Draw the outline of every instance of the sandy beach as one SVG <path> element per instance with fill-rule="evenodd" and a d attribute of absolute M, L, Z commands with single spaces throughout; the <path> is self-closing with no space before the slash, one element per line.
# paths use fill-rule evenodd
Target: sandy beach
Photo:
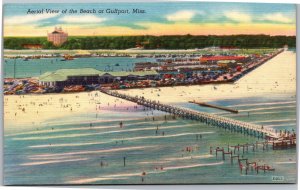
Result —
<path fill-rule="evenodd" d="M 136 89 L 126 90 L 119 90 L 123 93 L 134 95 L 143 96 L 150 99 L 157 100 L 164 103 L 174 103 L 187 102 L 193 100 L 202 101 L 219 100 L 246 97 L 265 96 L 271 93 L 280 95 L 287 94 L 296 95 L 296 52 L 285 51 L 245 76 L 233 84 L 207 85 L 197 86 L 184 86 L 157 88 Z M 107 112 L 107 109 L 101 109 L 104 107 L 134 106 L 133 103 L 122 100 L 94 91 L 95 92 L 87 92 L 68 94 L 54 94 L 32 95 L 14 95 L 4 96 L 4 117 L 5 127 L 8 128 L 13 125 L 33 128 L 36 126 L 40 126 L 43 122 L 65 117 L 73 114 L 94 113 L 98 113 Z"/>
<path fill-rule="evenodd" d="M 96 92 L 69 93 L 71 94 L 54 94 L 32 95 L 20 95 L 4 96 L 4 117 L 5 127 L 8 128 L 14 125 L 25 128 L 34 128 L 42 126 L 43 122 L 61 118 L 66 117 L 71 115 L 87 113 L 102 113 L 101 107 L 109 107 L 113 108 L 115 106 L 130 106 L 135 105 L 130 102 L 126 102 L 104 94 L 94 91 Z"/>

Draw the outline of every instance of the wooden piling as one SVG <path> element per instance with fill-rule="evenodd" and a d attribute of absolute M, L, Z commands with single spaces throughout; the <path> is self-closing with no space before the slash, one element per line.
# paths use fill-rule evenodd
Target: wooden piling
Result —
<path fill-rule="evenodd" d="M 225 160 L 225 158 L 224 149 L 222 152 L 222 159 Z"/>

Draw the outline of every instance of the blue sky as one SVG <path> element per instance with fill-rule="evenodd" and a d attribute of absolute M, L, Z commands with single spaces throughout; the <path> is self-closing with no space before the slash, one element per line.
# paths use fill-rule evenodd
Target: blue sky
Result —
<path fill-rule="evenodd" d="M 4 7 L 4 36 L 35 36 L 46 35 L 47 31 L 50 32 L 56 26 L 61 26 L 71 35 L 149 35 L 190 34 L 198 35 L 205 34 L 242 34 L 246 33 L 251 34 L 290 35 L 295 35 L 296 30 L 295 21 L 295 5 L 289 4 L 234 3 L 182 2 L 157 2 L 153 3 L 109 3 L 87 4 L 6 4 Z M 145 10 L 146 14 L 114 14 L 106 13 L 106 9 L 112 9 L 129 10 L 131 13 L 134 8 Z M 69 14 L 71 13 L 62 14 L 61 11 L 66 9 L 68 10 L 73 9 L 78 10 L 83 9 L 88 10 L 95 9 L 96 11 L 104 9 L 104 13 L 86 14 Z M 34 10 L 47 9 L 56 9 L 60 11 L 60 14 L 27 14 L 28 9 Z"/>

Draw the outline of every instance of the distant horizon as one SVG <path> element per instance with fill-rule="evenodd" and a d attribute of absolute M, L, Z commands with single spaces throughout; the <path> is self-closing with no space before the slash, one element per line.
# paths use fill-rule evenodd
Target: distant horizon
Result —
<path fill-rule="evenodd" d="M 60 26 L 71 36 L 126 36 L 149 35 L 155 36 L 168 35 L 183 35 L 187 34 L 196 35 L 237 35 L 241 34 L 250 35 L 255 35 L 262 34 L 274 36 L 280 35 L 291 36 L 296 36 L 296 8 L 294 4 L 247 3 L 204 2 L 185 2 L 180 2 L 126 3 L 72 4 L 53 4 L 49 3 L 31 4 L 4 4 L 4 36 L 43 36 L 53 31 L 55 26 Z"/>

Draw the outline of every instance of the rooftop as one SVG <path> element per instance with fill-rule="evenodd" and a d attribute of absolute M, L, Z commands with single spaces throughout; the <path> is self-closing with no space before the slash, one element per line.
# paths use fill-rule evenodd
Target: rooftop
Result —
<path fill-rule="evenodd" d="M 76 76 L 99 76 L 108 75 L 116 77 L 130 76 L 128 75 L 135 76 L 142 76 L 151 75 L 155 75 L 159 74 L 155 71 L 139 71 L 125 72 L 121 71 L 115 72 L 109 72 L 101 71 L 91 68 L 81 68 L 79 69 L 62 69 L 51 72 L 46 72 L 39 76 L 39 80 L 45 82 L 50 82 L 65 81 L 69 78 L 67 77 Z"/>
<path fill-rule="evenodd" d="M 61 27 L 55 27 L 54 31 L 50 33 L 54 34 L 61 33 L 65 33 L 62 29 Z"/>

